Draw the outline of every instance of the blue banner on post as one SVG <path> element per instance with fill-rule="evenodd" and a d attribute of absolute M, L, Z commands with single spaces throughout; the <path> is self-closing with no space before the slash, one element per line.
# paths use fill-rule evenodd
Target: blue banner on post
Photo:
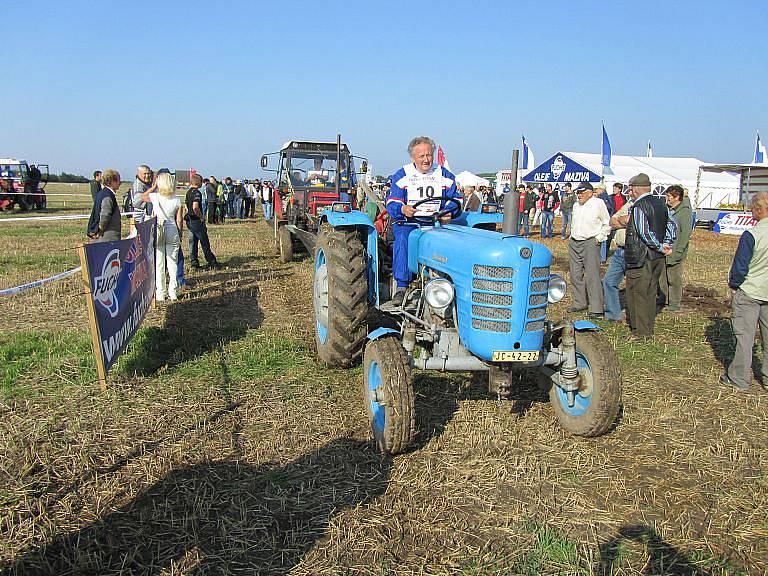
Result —
<path fill-rule="evenodd" d="M 611 166 L 612 155 L 610 142 L 606 130 L 603 124 L 602 131 L 602 139 L 601 162 L 602 166 L 607 168 Z"/>
<path fill-rule="evenodd" d="M 100 381 L 105 382 L 108 371 L 125 348 L 140 326 L 155 295 L 155 217 L 136 225 L 137 235 L 133 238 L 110 242 L 98 242 L 85 245 L 81 254 L 84 271 L 90 289 L 89 300 L 89 310 Z"/>
<path fill-rule="evenodd" d="M 553 183 L 578 182 L 586 181 L 593 182 L 600 182 L 600 176 L 590 170 L 562 153 L 557 153 L 534 169 L 522 178 L 526 182 L 549 182 Z"/>

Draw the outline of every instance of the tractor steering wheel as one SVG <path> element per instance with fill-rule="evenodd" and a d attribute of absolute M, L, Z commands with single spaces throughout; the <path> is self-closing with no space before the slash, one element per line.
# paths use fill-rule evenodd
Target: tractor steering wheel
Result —
<path fill-rule="evenodd" d="M 452 203 L 453 207 L 448 207 L 438 211 L 429 216 L 415 215 L 408 219 L 420 224 L 433 225 L 436 221 L 445 216 L 450 215 L 452 219 L 457 218 L 462 212 L 462 206 L 461 201 L 453 197 L 441 196 L 436 196 L 429 198 L 423 198 L 410 206 L 415 209 L 422 204 L 437 201 L 446 201 Z"/>

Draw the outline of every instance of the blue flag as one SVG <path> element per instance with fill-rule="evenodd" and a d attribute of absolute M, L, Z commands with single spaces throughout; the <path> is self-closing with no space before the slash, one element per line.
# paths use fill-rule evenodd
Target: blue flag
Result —
<path fill-rule="evenodd" d="M 610 142 L 607 135 L 604 125 L 603 124 L 602 131 L 602 153 L 601 164 L 605 167 L 609 167 L 611 163 L 611 149 Z"/>
<path fill-rule="evenodd" d="M 766 156 L 766 147 L 762 144 L 758 131 L 757 135 L 755 152 L 754 161 L 755 164 L 761 164 L 765 163 L 768 159 Z"/>
<path fill-rule="evenodd" d="M 535 162 L 533 153 L 530 148 L 524 135 L 522 135 L 522 162 L 521 169 L 533 169 Z"/>

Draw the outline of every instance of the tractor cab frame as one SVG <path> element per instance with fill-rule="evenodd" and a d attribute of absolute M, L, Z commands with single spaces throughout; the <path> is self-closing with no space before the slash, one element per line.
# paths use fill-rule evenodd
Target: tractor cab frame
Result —
<path fill-rule="evenodd" d="M 297 239 L 309 253 L 313 253 L 322 214 L 335 203 L 344 202 L 355 206 L 356 201 L 355 194 L 350 192 L 356 187 L 355 158 L 350 152 L 348 147 L 338 135 L 337 142 L 301 141 L 297 140 L 286 142 L 278 152 L 263 155 L 261 161 L 262 169 L 276 173 L 276 181 L 272 202 L 275 249 L 283 262 L 291 261 Z M 270 157 L 276 157 L 277 166 L 270 169 Z M 367 168 L 367 162 L 362 158 L 362 174 Z"/>

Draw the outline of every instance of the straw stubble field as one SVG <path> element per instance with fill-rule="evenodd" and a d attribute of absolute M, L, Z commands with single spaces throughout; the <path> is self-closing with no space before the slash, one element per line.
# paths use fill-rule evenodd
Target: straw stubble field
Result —
<path fill-rule="evenodd" d="M 310 259 L 282 265 L 273 257 L 270 229 L 262 221 L 229 223 L 211 229 L 213 247 L 226 268 L 188 274 L 193 286 L 177 303 L 154 307 L 140 332 L 112 374 L 108 391 L 98 389 L 79 276 L 4 301 L 0 322 L 1 388 L 0 418 L 0 574 L 230 574 L 241 573 L 342 574 L 761 574 L 768 572 L 767 394 L 757 384 L 746 395 L 719 388 L 716 379 L 733 348 L 724 279 L 737 240 L 696 231 L 686 274 L 685 312 L 660 315 L 653 343 L 629 343 L 624 325 L 606 325 L 605 332 L 621 356 L 625 406 L 618 427 L 605 437 L 585 440 L 568 437 L 558 426 L 545 396 L 534 386 L 523 388 L 511 402 L 500 405 L 485 394 L 483 379 L 472 375 L 417 374 L 415 381 L 419 435 L 413 451 L 394 458 L 382 458 L 371 449 L 360 394 L 361 370 L 327 370 L 313 359 Z M 0 288 L 76 266 L 83 222 L 0 224 Z M 556 272 L 565 273 L 565 243 L 551 240 Z M 564 313 L 566 301 L 552 309 L 553 317 Z"/>

